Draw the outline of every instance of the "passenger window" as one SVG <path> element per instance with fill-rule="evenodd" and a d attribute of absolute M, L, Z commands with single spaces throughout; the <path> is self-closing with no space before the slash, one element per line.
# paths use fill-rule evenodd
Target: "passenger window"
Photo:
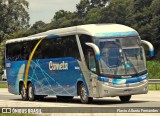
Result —
<path fill-rule="evenodd" d="M 73 36 L 71 36 L 63 37 L 64 53 L 64 57 L 72 57 L 80 60 L 80 55 L 77 43 L 75 35 Z"/>
<path fill-rule="evenodd" d="M 13 43 L 7 44 L 6 49 L 6 55 L 7 59 L 13 61 L 28 60 L 30 54 L 32 50 L 35 45 L 36 42 L 32 41 L 32 42 L 27 41 L 25 42 Z"/>
<path fill-rule="evenodd" d="M 38 47 L 35 53 L 34 58 L 35 59 L 51 58 L 55 58 L 72 57 L 78 59 L 80 59 L 80 56 L 76 40 L 75 36 L 66 36 L 64 37 L 57 38 L 51 39 L 44 39 L 40 45 Z"/>
<path fill-rule="evenodd" d="M 79 52 L 77 43 L 75 35 L 71 36 L 67 36 L 59 38 L 49 39 L 45 39 L 40 43 L 35 52 L 32 59 L 36 59 L 53 58 L 71 57 L 78 59 L 80 59 L 80 54 Z M 16 43 L 7 44 L 7 49 L 6 47 L 7 53 L 7 58 L 12 61 L 24 60 L 28 60 L 31 53 L 35 46 L 38 42 L 38 40 L 31 40 L 33 41 L 28 41 Z"/>

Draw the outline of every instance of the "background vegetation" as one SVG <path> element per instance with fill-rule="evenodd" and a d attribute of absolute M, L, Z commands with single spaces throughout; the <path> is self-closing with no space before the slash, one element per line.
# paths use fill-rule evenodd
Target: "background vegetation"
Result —
<path fill-rule="evenodd" d="M 36 21 L 33 25 L 29 25 L 29 15 L 27 11 L 29 4 L 26 0 L 0 0 L 0 57 L 0 73 L 4 66 L 4 44 L 6 40 L 14 38 L 23 37 L 49 30 L 59 28 L 79 25 L 83 24 L 100 23 L 117 23 L 126 25 L 131 27 L 137 30 L 143 40 L 148 40 L 154 45 L 156 56 L 149 60 L 147 64 L 148 64 L 149 74 L 151 78 L 160 78 L 160 70 L 159 65 L 160 53 L 158 49 L 160 49 L 159 42 L 160 44 L 160 0 L 82 0 L 75 6 L 77 10 L 74 12 L 60 10 L 55 13 L 50 23 L 45 23 L 42 21 Z"/>

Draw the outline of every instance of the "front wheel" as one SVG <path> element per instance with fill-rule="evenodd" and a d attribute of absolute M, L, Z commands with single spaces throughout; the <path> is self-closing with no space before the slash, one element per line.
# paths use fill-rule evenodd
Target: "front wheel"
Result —
<path fill-rule="evenodd" d="M 131 100 L 131 95 L 127 95 L 129 96 L 119 96 L 119 97 L 122 103 L 123 102 L 129 102 L 130 98 Z"/>
<path fill-rule="evenodd" d="M 80 85 L 80 89 L 79 90 L 81 102 L 85 104 L 91 103 L 93 100 L 93 98 L 92 97 L 88 97 L 87 95 L 87 91 L 85 85 L 83 83 Z"/>
<path fill-rule="evenodd" d="M 34 101 L 36 97 L 35 93 L 34 95 L 34 90 L 32 85 L 31 82 L 28 86 L 28 97 L 29 101 Z"/>

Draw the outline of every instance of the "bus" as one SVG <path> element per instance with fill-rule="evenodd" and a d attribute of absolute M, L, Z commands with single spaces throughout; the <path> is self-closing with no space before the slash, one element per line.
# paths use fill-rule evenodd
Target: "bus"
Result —
<path fill-rule="evenodd" d="M 7 74 L 8 90 L 11 94 L 21 95 L 22 99 L 31 101 L 35 100 L 39 100 L 49 95 L 54 96 L 61 99 L 71 99 L 75 96 L 80 96 L 81 103 L 91 103 L 94 98 L 110 97 L 114 97 L 118 96 L 122 102 L 129 102 L 132 95 L 142 94 L 146 94 L 148 91 L 148 77 L 145 54 L 143 44 L 146 44 L 149 48 L 150 55 L 153 56 L 154 52 L 154 49 L 151 43 L 147 41 L 141 39 L 137 31 L 127 26 L 119 24 L 88 24 L 86 25 L 82 25 L 64 28 L 56 29 L 51 30 L 30 36 L 21 38 L 13 39 L 6 41 L 6 47 L 5 62 Z"/>

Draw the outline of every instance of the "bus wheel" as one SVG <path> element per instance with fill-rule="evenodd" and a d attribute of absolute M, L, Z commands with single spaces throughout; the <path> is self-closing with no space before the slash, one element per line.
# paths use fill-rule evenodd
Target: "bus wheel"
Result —
<path fill-rule="evenodd" d="M 129 96 L 119 96 L 119 97 L 122 103 L 123 102 L 129 102 L 130 98 L 131 100 L 131 95 L 127 95 Z"/>
<path fill-rule="evenodd" d="M 28 86 L 28 97 L 29 101 L 34 101 L 36 97 L 35 93 L 34 95 L 34 90 L 32 85 L 31 82 Z"/>
<path fill-rule="evenodd" d="M 87 95 L 87 91 L 85 85 L 82 83 L 80 86 L 80 90 L 79 91 L 81 102 L 85 104 L 91 103 L 93 100 L 93 98 L 92 97 L 88 97 Z"/>
<path fill-rule="evenodd" d="M 20 87 L 20 93 L 23 101 L 24 99 L 25 101 L 28 100 L 28 95 L 27 88 L 26 90 L 23 84 L 21 84 Z"/>

